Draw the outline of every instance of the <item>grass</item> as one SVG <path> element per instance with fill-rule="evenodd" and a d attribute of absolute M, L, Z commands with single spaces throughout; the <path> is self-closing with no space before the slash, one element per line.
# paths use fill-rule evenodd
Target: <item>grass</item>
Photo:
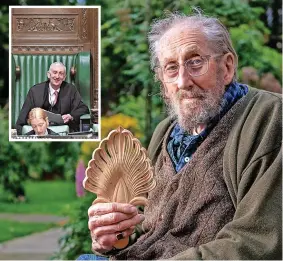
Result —
<path fill-rule="evenodd" d="M 0 213 L 27 214 L 47 214 L 61 216 L 68 216 L 71 210 L 79 200 L 76 195 L 75 188 L 75 183 L 70 181 L 28 181 L 24 183 L 24 185 L 27 202 L 16 202 L 18 203 L 7 202 L 5 193 L 0 186 Z M 59 225 L 54 223 L 40 223 L 28 222 L 30 223 L 0 219 L 0 242 L 6 241 L 17 237 L 21 237 L 27 235 L 37 232 L 40 232 Z"/>
<path fill-rule="evenodd" d="M 31 234 L 35 232 L 40 232 L 48 229 L 57 225 L 53 224 L 33 223 L 26 223 L 13 221 L 7 220 L 2 220 L 1 218 L 0 223 L 0 232 L 1 230 L 0 237 L 0 242 L 2 242 L 13 239 L 13 238 L 20 237 Z"/>
<path fill-rule="evenodd" d="M 13 213 L 36 214 L 44 214 L 63 215 L 67 215 L 72 208 L 79 199 L 77 198 L 75 190 L 75 183 L 70 181 L 26 181 L 24 185 L 26 196 L 27 201 L 25 202 L 11 203 L 4 200 L 5 196 L 3 190 L 0 190 L 0 213 Z"/>

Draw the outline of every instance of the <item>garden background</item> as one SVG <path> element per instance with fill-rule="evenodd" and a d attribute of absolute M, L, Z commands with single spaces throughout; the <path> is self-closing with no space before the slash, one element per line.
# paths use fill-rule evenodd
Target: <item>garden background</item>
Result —
<path fill-rule="evenodd" d="M 153 19 L 162 15 L 164 10 L 173 11 L 178 10 L 186 13 L 190 13 L 190 5 L 201 7 L 205 13 L 217 16 L 229 29 L 234 46 L 239 56 L 239 67 L 238 74 L 241 79 L 259 88 L 269 88 L 276 85 L 282 87 L 282 2 L 278 0 L 195 0 L 188 1 L 154 0 L 139 1 L 135 0 L 116 1 L 106 0 L 42 0 L 40 5 L 101 5 L 101 69 L 102 139 L 111 130 L 120 125 L 132 131 L 142 142 L 144 146 L 148 145 L 151 135 L 157 123 L 165 117 L 165 110 L 159 94 L 159 86 L 150 70 L 147 37 L 149 25 Z M 0 243 L 24 235 L 58 226 L 64 226 L 66 230 L 60 242 L 60 251 L 52 258 L 63 259 L 75 259 L 81 253 L 91 252 L 91 242 L 87 226 L 87 210 L 95 196 L 84 193 L 75 181 L 80 182 L 92 153 L 99 143 L 93 142 L 8 142 L 8 106 L 9 84 L 8 79 L 9 6 L 2 3 L 0 10 L 0 62 L 3 66 L 0 75 L 0 213 L 52 214 L 69 218 L 67 222 L 39 223 L 26 223 L 0 218 Z M 39 5 L 37 0 L 10 0 L 8 5 Z M 24 200 L 20 194 L 24 194 Z"/>

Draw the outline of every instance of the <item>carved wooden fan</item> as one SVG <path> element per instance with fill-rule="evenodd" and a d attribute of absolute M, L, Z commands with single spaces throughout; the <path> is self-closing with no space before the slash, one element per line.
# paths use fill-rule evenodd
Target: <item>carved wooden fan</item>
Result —
<path fill-rule="evenodd" d="M 108 137 L 101 141 L 99 147 L 94 152 L 86 170 L 86 176 L 83 182 L 84 189 L 97 194 L 97 198 L 92 203 L 106 203 L 110 202 L 129 203 L 136 206 L 143 205 L 147 205 L 147 193 L 155 187 L 156 183 L 153 177 L 153 169 L 150 164 L 150 160 L 147 155 L 147 151 L 142 146 L 139 140 L 135 138 L 131 132 L 120 127 L 109 133 Z M 115 245 L 116 248 L 124 248 L 129 243 L 129 237 L 118 241 Z"/>

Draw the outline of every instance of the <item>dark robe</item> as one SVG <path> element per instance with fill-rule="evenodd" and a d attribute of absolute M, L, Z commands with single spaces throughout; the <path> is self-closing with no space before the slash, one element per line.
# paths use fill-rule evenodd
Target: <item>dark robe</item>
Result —
<path fill-rule="evenodd" d="M 60 87 L 60 90 L 56 104 L 53 107 L 49 102 L 49 81 L 48 81 L 34 85 L 28 93 L 16 123 L 17 134 L 21 135 L 22 131 L 22 127 L 27 124 L 28 113 L 29 113 L 31 109 L 38 107 L 54 113 L 57 113 L 62 115 L 69 114 L 73 117 L 73 120 L 68 122 L 70 132 L 75 131 L 79 131 L 80 116 L 89 113 L 88 107 L 84 104 L 78 91 L 74 85 L 63 81 Z M 49 124 L 52 125 L 52 123 Z"/>

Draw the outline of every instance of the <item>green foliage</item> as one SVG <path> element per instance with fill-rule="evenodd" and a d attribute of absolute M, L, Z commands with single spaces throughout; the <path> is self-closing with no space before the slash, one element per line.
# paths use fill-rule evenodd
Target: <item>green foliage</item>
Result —
<path fill-rule="evenodd" d="M 64 143 L 56 142 L 47 143 L 46 150 L 48 157 L 43 159 L 40 163 L 40 167 L 42 168 L 44 172 L 40 174 L 46 174 L 46 178 L 54 176 L 65 179 L 70 179 L 74 180 L 77 161 L 78 161 L 80 149 L 80 144 L 77 142 Z"/>
<path fill-rule="evenodd" d="M 4 106 L 8 101 L 9 77 L 8 78 L 9 68 L 8 48 L 9 42 L 9 6 L 7 5 L 3 5 L 3 3 L 0 7 L 0 64 L 3 65 L 1 70 L 0 73 L 0 105 Z M 18 1 L 14 0 L 10 0 L 8 5 L 13 5 L 18 3 Z"/>
<path fill-rule="evenodd" d="M 122 113 L 130 116 L 133 106 L 133 102 L 136 98 L 138 102 L 134 110 L 140 112 L 134 116 L 136 117 L 144 111 L 144 116 L 141 122 L 139 117 L 139 123 L 145 136 L 144 140 L 148 142 L 148 139 L 152 132 L 154 127 L 151 120 L 152 118 L 151 112 L 158 109 L 162 106 L 160 102 L 156 108 L 151 108 L 152 100 L 149 94 L 158 92 L 158 87 L 154 82 L 152 73 L 150 70 L 147 37 L 147 33 L 150 22 L 153 16 L 153 10 L 150 5 L 158 1 L 129 1 L 125 3 L 120 2 L 114 5 L 109 1 L 103 1 L 102 6 L 102 10 L 107 7 L 107 12 L 102 14 L 101 39 L 102 49 L 102 97 L 107 97 L 108 102 L 102 103 L 102 112 Z M 127 104 L 132 107 L 127 109 Z M 129 96 L 130 102 L 123 102 L 128 100 Z M 114 109 L 116 107 L 120 108 Z"/>
<path fill-rule="evenodd" d="M 146 35 L 149 21 L 144 19 L 148 16 L 147 15 L 144 8 L 137 8 L 137 4 L 129 3 L 129 6 L 123 7 L 116 5 L 109 8 L 107 13 L 109 17 L 107 20 L 102 21 L 102 74 L 107 76 L 102 83 L 102 91 L 108 91 L 110 86 L 116 90 L 113 91 L 119 95 L 138 93 L 143 89 L 142 87 L 151 83 L 152 79 L 148 61 L 149 59 L 147 41 Z"/>
<path fill-rule="evenodd" d="M 231 37 L 234 44 L 235 49 L 238 54 L 239 58 L 239 68 L 247 66 L 251 66 L 257 69 L 261 73 L 272 72 L 278 80 L 282 81 L 282 55 L 275 50 L 264 45 L 267 36 L 263 34 L 258 30 L 251 28 L 246 23 L 238 27 L 230 29 Z"/>
<path fill-rule="evenodd" d="M 12 143 L 8 142 L 8 126 L 7 111 L 1 109 L 0 114 L 0 118 L 1 122 L 0 129 L 0 136 L 2 141 L 1 143 L 0 164 L 1 168 L 0 179 L 0 184 L 2 184 L 7 193 L 6 199 L 10 200 L 14 200 L 16 195 L 15 195 L 19 189 L 23 189 L 21 183 L 26 179 L 28 175 L 27 171 L 27 167 L 23 159 L 25 153 L 20 144 Z"/>
<path fill-rule="evenodd" d="M 2 43 L 2 47 L 6 49 L 8 48 L 8 44 L 9 28 L 9 7 L 4 5 L 3 4 L 0 8 L 0 34 L 4 36 L 1 40 L 3 41 Z"/>
<path fill-rule="evenodd" d="M 204 10 L 205 14 L 215 16 L 220 19 L 225 26 L 229 28 L 233 27 L 237 27 L 243 24 L 248 24 L 248 25 L 265 33 L 269 31 L 265 26 L 263 22 L 259 19 L 260 15 L 264 13 L 264 9 L 260 7 L 251 7 L 247 2 L 236 0 L 208 0 L 202 1 L 194 1 L 196 5 L 201 7 Z"/>
<path fill-rule="evenodd" d="M 120 97 L 118 107 L 113 104 L 111 105 L 113 113 L 117 114 L 120 113 L 130 116 L 137 119 L 138 124 L 138 128 L 141 130 L 145 130 L 145 111 L 140 109 L 145 107 L 145 100 L 143 96 L 141 95 L 139 96 L 130 95 L 126 96 L 122 96 Z M 143 135 L 140 139 L 144 139 L 144 133 L 142 133 Z"/>
<path fill-rule="evenodd" d="M 0 110 L 0 117 L 1 121 L 0 130 L 1 147 L 0 160 L 0 165 L 2 169 L 0 176 L 0 181 L 7 193 L 7 199 L 14 200 L 15 195 L 15 191 L 19 190 L 22 186 L 22 182 L 30 177 L 40 179 L 52 179 L 56 177 L 64 179 L 74 179 L 75 175 L 76 164 L 78 160 L 80 148 L 80 144 L 76 142 L 69 143 L 51 142 L 9 142 L 8 135 L 8 112 L 5 110 Z"/>
<path fill-rule="evenodd" d="M 120 96 L 118 105 L 113 104 L 109 105 L 113 113 L 121 113 L 137 119 L 138 124 L 140 129 L 143 135 L 140 139 L 144 146 L 146 146 L 145 134 L 144 130 L 146 129 L 146 111 L 141 108 L 146 108 L 146 104 L 150 98 L 152 100 L 154 109 L 151 113 L 152 117 L 154 120 L 153 125 L 156 126 L 158 122 L 160 122 L 165 116 L 165 111 L 162 112 L 163 108 L 160 104 L 162 103 L 161 98 L 159 92 L 155 95 L 149 94 L 151 95 L 146 95 L 146 91 L 144 89 L 139 96 L 130 95 L 124 96 Z"/>
<path fill-rule="evenodd" d="M 7 195 L 6 191 L 0 187 L 0 213 L 8 213 L 45 214 L 64 215 L 68 214 L 75 204 L 79 200 L 76 196 L 75 187 L 75 183 L 70 181 L 65 181 L 57 180 L 55 181 L 27 181 L 23 183 L 25 188 L 26 196 L 26 202 L 22 202 L 12 203 L 6 201 Z"/>
<path fill-rule="evenodd" d="M 88 229 L 88 216 L 87 211 L 90 206 L 95 198 L 95 194 L 87 193 L 78 204 L 72 209 L 74 210 L 71 215 L 71 219 L 69 223 L 65 227 L 66 235 L 60 239 L 60 250 L 54 257 L 54 259 L 67 260 L 75 260 L 80 255 L 84 253 L 91 253 L 91 246 L 92 242 L 90 237 L 90 233 Z"/>

